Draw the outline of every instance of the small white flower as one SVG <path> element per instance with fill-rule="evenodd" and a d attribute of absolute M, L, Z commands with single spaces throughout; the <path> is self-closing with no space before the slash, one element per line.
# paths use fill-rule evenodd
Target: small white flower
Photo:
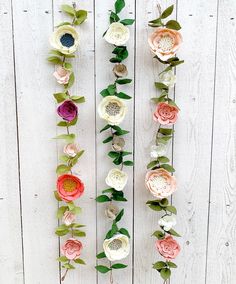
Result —
<path fill-rule="evenodd" d="M 122 191 L 126 185 L 127 184 L 128 176 L 126 173 L 116 168 L 114 168 L 110 170 L 105 180 L 107 185 L 113 188 L 118 191 Z"/>
<path fill-rule="evenodd" d="M 113 261 L 120 260 L 125 258 L 129 255 L 130 251 L 130 246 L 129 239 L 126 235 L 120 234 L 118 234 L 109 239 L 105 239 L 104 243 L 103 244 L 103 248 L 107 258 L 111 261 Z"/>
<path fill-rule="evenodd" d="M 172 70 L 168 70 L 170 71 L 164 72 L 159 76 L 161 83 L 162 83 L 169 87 L 169 88 L 173 88 L 176 82 L 176 77 L 173 71 Z"/>
<path fill-rule="evenodd" d="M 167 216 L 162 217 L 158 222 L 160 226 L 164 228 L 165 231 L 169 231 L 172 227 L 176 225 L 176 218 L 172 215 L 168 216 L 170 215 L 165 215 Z"/>
<path fill-rule="evenodd" d="M 109 219 L 114 220 L 118 214 L 119 213 L 119 209 L 116 205 L 112 204 L 109 204 L 106 209 L 105 212 L 105 214 Z"/>
<path fill-rule="evenodd" d="M 107 42 L 115 45 L 118 46 L 124 45 L 129 39 L 130 37 L 130 32 L 126 25 L 122 25 L 124 24 L 117 22 L 115 22 L 111 24 L 106 33 L 104 37 Z"/>
<path fill-rule="evenodd" d="M 123 120 L 125 116 L 127 111 L 127 107 L 126 106 L 122 100 L 115 96 L 108 96 L 104 98 L 103 98 L 98 107 L 98 113 L 101 118 L 105 120 L 111 125 L 119 125 Z"/>
<path fill-rule="evenodd" d="M 66 54 L 70 54 L 75 52 L 76 51 L 79 44 L 79 36 L 75 28 L 70 25 L 64 25 L 57 28 L 52 35 L 50 39 L 50 43 L 52 46 L 54 48 L 60 51 L 61 53 Z"/>
<path fill-rule="evenodd" d="M 150 154 L 151 158 L 154 158 L 155 159 L 161 156 L 165 156 L 167 151 L 167 145 L 165 144 L 160 144 L 156 145 L 152 145 L 151 148 Z"/>

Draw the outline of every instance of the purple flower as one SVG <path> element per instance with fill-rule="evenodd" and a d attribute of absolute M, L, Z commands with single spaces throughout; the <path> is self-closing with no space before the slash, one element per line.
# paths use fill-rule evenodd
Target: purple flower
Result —
<path fill-rule="evenodd" d="M 69 122 L 70 122 L 76 118 L 78 113 L 78 109 L 76 105 L 71 101 L 70 100 L 66 100 L 57 108 L 57 112 L 59 116 L 60 116 L 65 120 Z"/>

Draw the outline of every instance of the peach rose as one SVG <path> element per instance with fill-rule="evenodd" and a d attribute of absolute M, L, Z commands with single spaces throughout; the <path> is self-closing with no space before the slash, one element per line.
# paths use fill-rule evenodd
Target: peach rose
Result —
<path fill-rule="evenodd" d="M 159 240 L 156 241 L 156 247 L 160 254 L 168 261 L 175 259 L 179 253 L 181 249 L 179 244 L 178 244 L 176 240 L 174 240 L 172 236 L 168 236 L 163 239 Z"/>
<path fill-rule="evenodd" d="M 83 194 L 84 190 L 84 185 L 80 179 L 73 175 L 69 174 L 65 174 L 63 175 L 58 177 L 57 182 L 57 189 L 59 197 L 66 202 L 70 202 L 78 198 Z"/>
<path fill-rule="evenodd" d="M 66 69 L 61 66 L 58 66 L 56 70 L 53 74 L 59 84 L 63 84 L 64 85 L 68 83 L 69 81 L 70 76 L 71 72 L 70 71 Z"/>
<path fill-rule="evenodd" d="M 161 199 L 166 198 L 172 194 L 176 191 L 176 180 L 174 176 L 171 176 L 169 172 L 164 169 L 160 168 L 158 169 L 149 171 L 146 175 L 145 180 L 145 182 L 146 188 L 150 191 L 152 195 L 159 199 Z"/>
<path fill-rule="evenodd" d="M 65 256 L 70 260 L 74 260 L 79 258 L 81 254 L 81 251 L 83 247 L 82 243 L 80 241 L 73 238 L 69 238 L 64 244 L 61 249 L 61 253 Z"/>
<path fill-rule="evenodd" d="M 160 27 L 155 30 L 149 37 L 148 41 L 152 52 L 160 58 L 161 60 L 166 61 L 170 58 L 174 56 L 182 42 L 182 37 L 180 33 L 178 31 L 166 28 L 164 28 Z"/>
<path fill-rule="evenodd" d="M 158 104 L 155 111 L 153 115 L 153 119 L 161 124 L 166 125 L 170 125 L 175 123 L 178 117 L 178 114 L 179 110 L 177 107 L 169 105 L 168 103 L 162 102 Z"/>
<path fill-rule="evenodd" d="M 76 216 L 73 212 L 69 211 L 66 211 L 63 216 L 63 222 L 66 223 L 64 224 L 68 226 L 70 225 L 76 220 Z"/>

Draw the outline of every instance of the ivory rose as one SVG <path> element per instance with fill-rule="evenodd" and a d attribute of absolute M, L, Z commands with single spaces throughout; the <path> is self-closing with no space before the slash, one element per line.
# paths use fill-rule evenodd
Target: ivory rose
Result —
<path fill-rule="evenodd" d="M 176 191 L 176 180 L 174 176 L 171 176 L 169 172 L 164 169 L 160 168 L 159 169 L 148 171 L 145 178 L 145 183 L 146 187 L 150 192 L 152 195 L 159 199 L 161 199 L 166 198 L 172 194 Z"/>
<path fill-rule="evenodd" d="M 118 234 L 109 239 L 105 239 L 104 243 L 103 244 L 103 248 L 107 258 L 111 261 L 113 261 L 120 260 L 125 258 L 129 255 L 130 251 L 130 244 L 129 239 L 126 235 L 120 234 Z"/>
<path fill-rule="evenodd" d="M 80 241 L 73 238 L 69 238 L 64 244 L 61 249 L 61 253 L 70 260 L 74 260 L 79 258 L 80 257 L 83 246 L 81 242 Z"/>
<path fill-rule="evenodd" d="M 68 226 L 72 224 L 76 219 L 76 215 L 72 212 L 67 210 L 64 214 L 63 216 L 63 220 L 64 224 Z"/>
<path fill-rule="evenodd" d="M 128 176 L 125 172 L 118 169 L 118 168 L 114 168 L 110 170 L 107 176 L 105 181 L 107 185 L 113 188 L 118 191 L 122 191 L 126 185 L 128 180 Z"/>
<path fill-rule="evenodd" d="M 175 123 L 178 117 L 178 113 L 179 111 L 177 107 L 167 104 L 169 103 L 162 102 L 158 104 L 155 111 L 153 115 L 153 119 L 161 124 L 166 125 L 170 125 Z"/>
<path fill-rule="evenodd" d="M 152 52 L 160 58 L 161 60 L 166 61 L 170 58 L 173 57 L 179 48 L 179 47 L 182 42 L 182 37 L 180 33 L 178 31 L 166 28 L 160 27 L 159 27 L 150 35 L 148 41 Z"/>
<path fill-rule="evenodd" d="M 124 45 L 129 39 L 130 35 L 130 32 L 127 26 L 123 25 L 124 24 L 117 22 L 113 22 L 109 27 L 104 37 L 107 42 L 115 45 L 118 46 Z"/>
<path fill-rule="evenodd" d="M 66 202 L 70 202 L 78 198 L 83 194 L 84 190 L 84 185 L 81 180 L 77 177 L 73 175 L 69 174 L 65 174 L 63 175 L 58 177 L 57 182 L 57 189 L 59 197 Z"/>
<path fill-rule="evenodd" d="M 178 244 L 176 240 L 174 240 L 172 236 L 168 236 L 163 239 L 159 240 L 156 241 L 156 247 L 159 253 L 168 261 L 170 261 L 176 258 L 179 253 L 181 249 L 179 244 Z"/>
<path fill-rule="evenodd" d="M 56 70 L 53 74 L 53 75 L 56 79 L 59 84 L 63 84 L 64 85 L 68 83 L 69 81 L 70 76 L 71 72 L 70 71 L 66 69 L 61 66 L 58 66 Z"/>

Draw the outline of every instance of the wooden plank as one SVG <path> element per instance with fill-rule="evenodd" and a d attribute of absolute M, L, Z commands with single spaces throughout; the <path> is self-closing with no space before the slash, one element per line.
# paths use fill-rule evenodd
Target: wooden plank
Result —
<path fill-rule="evenodd" d="M 112 72 L 113 64 L 109 63 L 112 53 L 113 47 L 104 40 L 102 36 L 104 32 L 109 27 L 109 10 L 113 9 L 114 1 L 101 1 L 95 1 L 96 13 L 95 22 L 96 32 L 95 36 L 96 46 L 96 94 L 97 106 L 101 100 L 100 91 L 115 80 Z M 107 188 L 105 181 L 108 171 L 114 167 L 107 154 L 111 150 L 109 144 L 103 144 L 102 142 L 107 136 L 106 132 L 101 134 L 99 132 L 106 123 L 97 116 L 97 191 L 99 195 L 103 189 Z M 129 177 L 127 186 L 124 188 L 124 193 L 129 202 L 117 203 L 120 209 L 125 208 L 125 214 L 120 224 L 123 227 L 127 228 L 131 235 L 131 247 L 133 239 L 132 237 L 133 225 L 133 172 L 132 167 L 125 169 Z M 102 252 L 102 245 L 105 235 L 111 226 L 111 222 L 105 218 L 104 212 L 106 205 L 98 204 L 97 207 L 97 225 L 98 231 L 97 244 L 98 252 Z M 127 151 L 133 151 L 133 109 L 134 99 L 126 102 L 129 110 L 124 120 L 121 125 L 121 127 L 130 131 L 130 133 L 124 137 Z M 114 283 L 118 283 L 127 284 L 132 282 L 132 249 L 129 257 L 121 262 L 129 265 L 124 271 L 113 271 Z M 129 55 L 128 59 L 124 62 L 127 66 L 129 73 L 129 78 L 134 79 L 134 27 L 130 26 L 130 32 L 131 36 L 128 45 Z M 135 2 L 134 0 L 126 0 L 126 6 L 120 15 L 123 18 L 134 18 Z M 134 85 L 131 84 L 126 86 L 122 86 L 121 89 L 134 98 Z M 109 275 L 99 274 L 98 275 L 98 283 L 102 284 L 109 282 Z M 105 261 L 99 261 L 99 264 L 109 264 Z"/>
<path fill-rule="evenodd" d="M 49 44 L 47 40 L 52 31 L 52 4 L 50 0 L 43 1 L 29 1 L 31 0 L 19 1 L 13 0 L 14 36 L 15 41 L 16 75 L 20 149 L 20 159 L 22 194 L 22 209 L 24 248 L 25 271 L 25 283 L 59 283 L 59 266 L 56 260 L 58 253 L 58 240 L 54 235 L 54 229 L 58 223 L 55 217 L 57 205 L 54 200 L 53 193 L 55 186 L 56 175 L 54 170 L 57 164 L 56 157 L 56 146 L 55 141 L 51 139 L 56 136 L 55 125 L 56 121 L 55 116 L 55 107 L 52 95 L 54 88 L 54 83 L 52 75 L 53 69 L 46 61 Z"/>
<path fill-rule="evenodd" d="M 190 2 L 186 0 L 180 0 L 178 3 L 177 17 L 183 27 L 182 32 L 184 41 L 183 45 L 178 54 L 180 58 L 185 60 L 185 64 L 177 68 L 176 100 L 181 110 L 179 119 L 175 127 L 174 150 L 174 166 L 176 170 L 176 175 L 178 183 L 178 191 L 173 196 L 173 203 L 178 209 L 177 224 L 176 228 L 183 236 L 180 240 L 182 248 L 182 252 L 177 259 L 178 268 L 173 274 L 172 283 L 205 283 L 205 277 L 206 252 L 207 240 L 208 205 L 209 189 L 210 164 L 211 156 L 211 141 L 212 137 L 211 132 L 212 126 L 214 86 L 215 50 L 216 27 L 217 11 L 217 1 L 204 1 Z"/>
<path fill-rule="evenodd" d="M 81 26 L 77 28 L 81 39 L 80 47 L 77 54 L 77 59 L 73 61 L 73 66 L 75 70 L 76 78 L 76 83 L 72 90 L 73 94 L 76 95 L 85 96 L 86 100 L 85 104 L 79 105 L 79 120 L 76 131 L 78 138 L 79 146 L 85 150 L 85 153 L 79 161 L 78 165 L 80 177 L 85 183 L 85 191 L 84 196 L 79 199 L 77 203 L 82 207 L 83 211 L 79 219 L 81 223 L 86 225 L 85 229 L 87 236 L 81 240 L 84 245 L 84 249 L 81 258 L 84 259 L 87 265 L 78 267 L 80 268 L 69 272 L 66 279 L 63 283 L 67 284 L 76 283 L 96 283 L 96 272 L 95 268 L 96 258 L 96 204 L 94 200 L 96 196 L 96 169 L 95 128 L 95 102 L 94 79 L 94 20 L 93 22 L 94 15 L 93 0 L 87 1 L 79 1 L 78 6 L 79 9 L 84 9 L 88 11 L 88 20 Z M 61 12 L 60 6 L 66 2 L 62 0 L 54 0 L 54 24 L 56 25 L 65 20 L 66 18 L 65 14 Z"/>
<path fill-rule="evenodd" d="M 235 283 L 235 279 L 236 263 L 235 259 L 236 253 L 236 234 L 235 230 L 236 214 L 236 197 L 235 193 L 236 187 L 236 171 L 235 173 L 236 157 L 235 151 L 236 147 L 236 124 L 235 107 L 236 99 L 235 94 L 236 90 L 235 81 L 235 76 L 236 54 L 235 49 L 236 45 L 235 41 L 236 31 L 235 21 L 236 5 L 235 1 L 229 0 L 219 1 L 218 31 L 217 38 L 216 79 L 215 94 L 214 128 L 213 137 L 212 163 L 211 186 L 209 226 L 208 247 L 207 272 L 206 283 L 224 283 L 231 284 Z"/>
<path fill-rule="evenodd" d="M 1 72 L 0 83 L 1 95 L 0 106 L 0 119 L 2 123 L 0 125 L 0 168 L 1 176 L 0 199 L 0 206 L 1 210 L 0 219 L 1 228 L 0 243 L 0 267 L 1 265 L 0 282 L 2 283 L 6 282 L 10 284 L 18 283 L 23 284 L 23 266 L 22 249 L 21 226 L 20 198 L 19 189 L 18 147 L 17 146 L 17 125 L 16 114 L 14 66 L 13 47 L 12 22 L 11 2 L 6 0 L 1 2 L 0 7 L 0 29 L 2 34 L 4 34 L 4 40 L 0 40 L 0 48 L 5 54 L 1 57 L 0 74 Z"/>

